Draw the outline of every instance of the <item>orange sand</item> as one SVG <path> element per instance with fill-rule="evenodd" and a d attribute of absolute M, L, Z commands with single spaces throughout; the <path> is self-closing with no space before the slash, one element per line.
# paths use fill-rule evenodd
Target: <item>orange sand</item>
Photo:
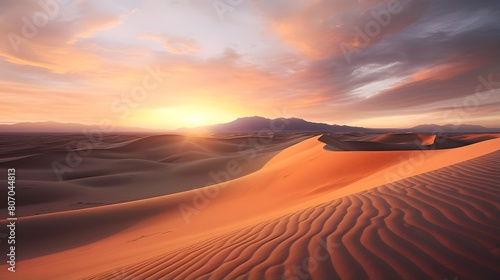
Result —
<path fill-rule="evenodd" d="M 282 140 L 269 147 L 259 160 L 246 162 L 248 172 L 240 172 L 227 182 L 197 189 L 201 183 L 195 182 L 181 192 L 162 194 L 147 184 L 159 185 L 156 176 L 142 185 L 128 184 L 127 191 L 133 187 L 144 189 L 130 202 L 116 203 L 116 196 L 84 209 L 71 210 L 65 206 L 49 214 L 28 215 L 18 220 L 19 258 L 18 271 L 8 279 L 111 279 L 235 279 L 382 279 L 446 279 L 494 279 L 498 274 L 500 219 L 498 213 L 500 193 L 498 189 L 500 151 L 500 139 L 496 138 L 456 148 L 439 150 L 387 151 L 327 151 L 318 136 Z M 156 137 L 133 141 L 125 145 L 115 145 L 93 155 L 90 160 L 96 165 L 104 156 L 134 159 L 132 164 L 153 175 L 164 169 L 164 163 L 176 159 L 180 165 L 169 165 L 174 169 L 201 170 L 200 174 L 230 172 L 238 168 L 226 165 L 229 160 L 245 161 L 231 152 L 241 139 L 170 139 Z M 90 188 L 104 188 L 115 180 L 127 186 L 127 180 L 107 173 L 63 182 L 69 188 L 78 186 L 78 194 Z M 379 142 L 401 143 L 392 134 L 375 138 Z M 69 193 L 50 203 L 65 205 L 73 196 Z M 115 163 L 111 169 L 121 175 L 128 167 Z M 423 145 L 429 145 L 435 138 L 417 135 Z M 206 154 L 218 154 L 222 161 L 215 161 Z M 6 265 L 1 265 L 0 276 L 5 277 Z M 15 162 L 29 165 L 22 159 L 10 159 Z M 27 211 L 35 211 L 38 200 Z M 57 192 L 52 186 L 46 186 L 48 191 Z"/>

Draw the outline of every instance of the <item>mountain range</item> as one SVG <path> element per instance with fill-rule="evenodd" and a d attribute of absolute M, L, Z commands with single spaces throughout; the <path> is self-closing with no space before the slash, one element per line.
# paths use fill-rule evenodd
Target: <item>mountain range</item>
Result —
<path fill-rule="evenodd" d="M 134 127 L 117 126 L 109 127 L 101 127 L 98 125 L 87 125 L 75 123 L 46 122 L 21 122 L 23 123 L 10 124 L 6 124 L 0 125 L 0 133 L 22 133 L 26 132 L 37 133 L 81 133 L 85 131 L 91 131 L 114 132 L 124 133 L 151 132 L 162 132 L 162 130 L 147 129 Z"/>
<path fill-rule="evenodd" d="M 370 132 L 373 130 L 365 128 L 341 125 L 332 125 L 324 123 L 316 123 L 297 118 L 281 118 L 271 119 L 257 116 L 240 118 L 228 123 L 219 124 L 208 126 L 193 128 L 186 128 L 178 129 L 177 132 L 204 131 L 214 133 L 255 133 L 260 131 L 283 132 Z"/>
<path fill-rule="evenodd" d="M 452 125 L 450 124 L 441 126 L 434 124 L 426 124 L 404 129 L 393 129 L 389 128 L 385 129 L 373 129 L 360 127 L 311 122 L 298 118 L 280 118 L 272 119 L 256 116 L 248 117 L 239 118 L 231 122 L 194 128 L 183 128 L 173 131 L 120 126 L 114 127 L 112 132 L 121 133 L 189 133 L 194 132 L 217 133 L 247 133 L 268 132 L 349 132 L 381 133 L 394 132 L 398 133 L 405 132 L 432 133 L 446 132 L 447 133 L 500 133 L 500 128 L 488 128 L 477 125 Z M 46 122 L 26 122 L 6 125 L 0 125 L 0 133 L 16 133 L 27 132 L 40 133 L 44 132 L 59 133 L 80 133 L 84 131 L 94 130 L 98 130 L 100 126 L 92 125 L 87 125 L 72 123 Z"/>

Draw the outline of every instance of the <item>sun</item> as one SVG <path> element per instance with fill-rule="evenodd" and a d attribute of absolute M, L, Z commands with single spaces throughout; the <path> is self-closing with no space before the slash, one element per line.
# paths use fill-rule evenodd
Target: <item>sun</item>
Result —
<path fill-rule="evenodd" d="M 242 110 L 238 110 L 238 114 L 232 111 L 237 111 L 227 107 L 213 107 L 197 105 L 181 105 L 179 106 L 163 107 L 152 109 L 145 109 L 138 108 L 132 112 L 133 116 L 129 119 L 134 120 L 126 124 L 130 126 L 167 128 L 171 129 L 200 127 L 220 123 L 227 123 L 237 118 Z"/>
<path fill-rule="evenodd" d="M 191 124 L 196 125 L 200 124 L 202 121 L 202 120 L 201 116 L 197 115 L 193 115 L 188 118 L 188 119 Z"/>

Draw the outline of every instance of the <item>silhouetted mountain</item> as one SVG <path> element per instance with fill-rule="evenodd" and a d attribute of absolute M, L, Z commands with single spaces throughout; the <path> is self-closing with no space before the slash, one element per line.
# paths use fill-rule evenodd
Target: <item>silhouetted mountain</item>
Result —
<path fill-rule="evenodd" d="M 345 132 L 349 133 L 354 132 L 379 133 L 396 132 L 435 133 L 445 132 L 448 133 L 500 133 L 500 128 L 487 128 L 477 125 L 447 125 L 441 126 L 433 124 L 429 124 L 421 125 L 406 129 L 370 129 L 366 128 L 341 125 L 332 125 L 324 123 L 316 123 L 297 118 L 281 118 L 271 119 L 257 116 L 240 118 L 228 123 L 219 124 L 194 128 L 184 128 L 176 130 L 176 132 L 184 133 L 197 132 L 220 133 L 254 133 L 262 131 L 265 132 Z M 74 123 L 42 122 L 27 122 L 8 125 L 0 125 L 0 133 L 22 133 L 26 132 L 41 133 L 81 133 L 87 131 L 98 131 L 101 129 L 96 125 L 86 125 Z M 130 127 L 116 126 L 112 132 L 121 133 L 164 133 L 170 131 Z"/>
<path fill-rule="evenodd" d="M 500 128 L 488 128 L 478 125 L 469 125 L 465 124 L 461 125 L 452 125 L 450 124 L 441 126 L 434 124 L 423 124 L 425 125 L 420 125 L 409 129 L 408 131 L 414 132 L 425 133 L 438 133 L 442 132 L 449 133 L 496 133 L 500 132 Z"/>
<path fill-rule="evenodd" d="M 20 123 L 8 125 L 0 125 L 0 133 L 22 133 L 26 132 L 35 133 L 82 133 L 88 131 L 101 131 L 106 133 L 106 127 L 101 128 L 96 125 L 86 125 L 74 123 L 43 122 L 23 122 L 25 123 Z M 160 130 L 116 126 L 112 132 L 156 132 Z"/>
<path fill-rule="evenodd" d="M 324 124 L 326 123 L 318 123 L 310 122 L 297 118 L 284 118 L 270 119 L 258 116 L 248 117 L 239 118 L 232 122 L 208 126 L 189 129 L 184 129 L 177 130 L 182 132 L 197 131 L 202 131 L 214 133 L 246 133 L 263 131 L 264 132 L 343 132 L 371 132 L 371 130 L 367 128 Z"/>

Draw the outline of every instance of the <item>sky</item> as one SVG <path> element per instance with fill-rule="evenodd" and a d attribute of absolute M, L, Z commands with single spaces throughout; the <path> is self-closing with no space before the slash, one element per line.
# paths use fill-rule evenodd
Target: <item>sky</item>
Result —
<path fill-rule="evenodd" d="M 49 121 L 88 124 L 112 123 L 117 126 L 172 129 L 228 122 L 240 117 L 257 115 L 270 118 L 283 117 L 299 117 L 310 121 L 378 128 L 404 128 L 422 124 L 473 124 L 500 128 L 500 1 L 468 0 L 275 0 L 271 1 L 257 0 L 57 0 L 24 1 L 0 0 L 0 67 L 0 123 L 37 122 Z"/>

